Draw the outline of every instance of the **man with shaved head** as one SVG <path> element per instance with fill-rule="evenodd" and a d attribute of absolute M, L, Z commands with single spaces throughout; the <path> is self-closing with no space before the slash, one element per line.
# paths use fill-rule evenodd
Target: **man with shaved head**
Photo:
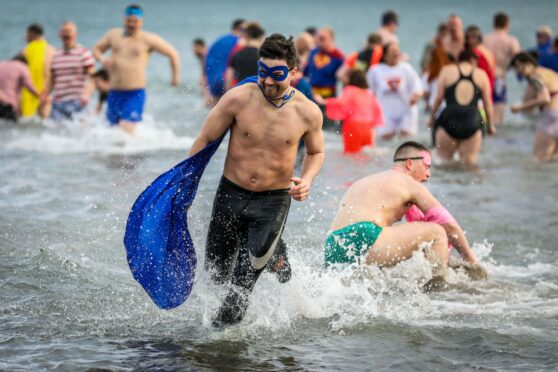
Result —
<path fill-rule="evenodd" d="M 93 49 L 94 56 L 110 74 L 110 89 L 107 99 L 107 118 L 111 125 L 117 125 L 129 134 L 133 134 L 137 123 L 141 122 L 146 98 L 145 88 L 146 84 L 146 72 L 150 54 L 156 52 L 165 56 L 169 59 L 172 72 L 171 86 L 178 86 L 180 81 L 180 56 L 174 47 L 160 36 L 154 33 L 142 30 L 144 19 L 144 11 L 139 5 L 133 4 L 126 7 L 124 14 L 124 27 L 111 29 L 97 42 Z M 105 57 L 104 53 L 110 49 L 112 53 L 110 57 Z"/>
<path fill-rule="evenodd" d="M 465 35 L 463 29 L 463 22 L 461 18 L 455 14 L 451 14 L 447 22 L 449 33 L 449 38 L 445 44 L 444 47 L 447 53 L 454 57 L 455 60 L 457 60 L 460 53 L 464 50 L 465 46 Z"/>
<path fill-rule="evenodd" d="M 46 87 L 46 95 L 53 94 L 49 100 L 52 104 L 51 118 L 57 121 L 66 120 L 71 120 L 75 114 L 81 111 L 86 106 L 93 91 L 94 87 L 90 78 L 94 71 L 94 59 L 92 53 L 86 48 L 77 43 L 77 26 L 72 22 L 67 21 L 62 24 L 59 32 L 59 36 L 62 42 L 62 48 L 57 49 L 54 54 L 51 66 L 51 72 L 49 80 Z"/>
<path fill-rule="evenodd" d="M 448 241 L 470 265 L 478 265 L 478 260 L 471 249 L 463 231 L 459 224 L 422 183 L 430 179 L 431 153 L 425 146 L 416 142 L 408 141 L 399 146 L 395 152 L 391 169 L 365 177 L 353 183 L 347 190 L 328 234 L 325 245 L 325 265 L 361 263 L 389 267 L 409 258 L 417 251 L 424 249 L 427 256 L 435 265 L 437 275 L 443 275 L 443 270 L 447 265 L 449 256 Z M 407 223 L 398 223 L 405 216 Z M 423 243 L 428 243 L 426 249 Z M 478 270 L 485 271 L 480 266 Z"/>

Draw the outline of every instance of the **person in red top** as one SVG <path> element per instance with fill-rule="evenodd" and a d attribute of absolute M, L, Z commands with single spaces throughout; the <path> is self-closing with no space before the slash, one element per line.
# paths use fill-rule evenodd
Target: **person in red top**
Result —
<path fill-rule="evenodd" d="M 57 121 L 65 119 L 71 120 L 75 114 L 81 111 L 87 104 L 91 95 L 95 88 L 91 78 L 94 72 L 95 61 L 91 52 L 87 49 L 77 43 L 77 28 L 75 24 L 71 22 L 64 22 L 61 27 L 59 34 L 63 47 L 56 50 L 53 57 L 51 67 L 51 77 L 46 90 L 47 94 L 52 94 L 52 105 L 51 118 Z"/>
<path fill-rule="evenodd" d="M 368 36 L 366 46 L 363 50 L 350 54 L 345 60 L 342 66 L 337 72 L 337 79 L 347 85 L 349 76 L 351 70 L 356 69 L 360 70 L 366 73 L 370 67 L 380 63 L 383 54 L 382 39 L 379 33 L 373 33 Z"/>
<path fill-rule="evenodd" d="M 495 75 L 496 61 L 493 53 L 482 44 L 482 34 L 479 27 L 473 25 L 468 27 L 467 28 L 465 34 L 465 49 L 473 51 L 477 57 L 477 66 L 484 71 L 485 71 L 489 79 L 491 91 L 492 93 L 494 91 Z"/>
<path fill-rule="evenodd" d="M 333 120 L 342 120 L 342 130 L 341 128 L 345 154 L 353 154 L 362 151 L 364 146 L 375 146 L 375 141 L 374 128 L 383 125 L 383 115 L 382 110 L 374 95 L 368 88 L 365 73 L 360 70 L 350 70 L 348 84 L 343 90 L 341 95 L 336 98 L 329 98 L 325 100 L 326 110 L 326 116 Z"/>

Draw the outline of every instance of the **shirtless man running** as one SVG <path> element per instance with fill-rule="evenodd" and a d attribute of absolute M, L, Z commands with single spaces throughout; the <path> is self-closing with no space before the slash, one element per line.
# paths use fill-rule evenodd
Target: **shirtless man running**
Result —
<path fill-rule="evenodd" d="M 295 47 L 292 38 L 288 39 L 279 34 L 271 34 L 263 43 L 259 50 L 258 75 L 257 82 L 240 85 L 226 93 L 211 111 L 190 151 L 190 155 L 197 153 L 209 143 L 221 137 L 230 129 L 230 137 L 223 175 L 216 193 L 206 246 L 206 268 L 212 272 L 213 279 L 220 284 L 233 283 L 231 288 L 214 322 L 218 326 L 237 323 L 242 320 L 248 305 L 248 297 L 262 271 L 266 268 L 278 245 L 285 225 L 291 198 L 301 201 L 307 198 L 313 180 L 319 171 L 324 160 L 324 147 L 322 129 L 322 114 L 315 104 L 289 85 L 297 70 L 296 64 L 297 60 Z M 306 151 L 300 177 L 295 177 L 293 173 L 300 139 L 304 140 Z M 287 263 L 283 260 L 279 260 L 278 265 Z"/>
<path fill-rule="evenodd" d="M 394 164 L 392 169 L 366 177 L 354 183 L 347 191 L 344 196 L 327 238 L 325 252 L 325 265 L 360 262 L 385 267 L 392 266 L 411 257 L 413 253 L 419 249 L 423 242 L 431 242 L 427 256 L 435 263 L 439 276 L 447 264 L 449 255 L 448 240 L 469 264 L 478 263 L 460 226 L 421 182 L 427 181 L 430 176 L 431 154 L 427 148 L 418 143 L 410 141 L 399 146 L 394 155 Z M 407 215 L 407 220 L 433 222 L 418 222 L 395 224 Z"/>
<path fill-rule="evenodd" d="M 141 121 L 146 95 L 145 91 L 146 79 L 145 75 L 150 53 L 155 51 L 168 57 L 171 63 L 172 75 L 171 85 L 176 86 L 180 83 L 180 66 L 179 55 L 173 46 L 156 34 L 141 30 L 144 14 L 142 8 L 136 5 L 130 5 L 125 9 L 124 29 L 116 28 L 108 31 L 94 47 L 93 52 L 95 57 L 110 72 L 110 84 L 111 88 L 107 100 L 108 105 L 107 112 L 107 118 L 111 125 L 119 125 L 122 129 L 131 134 L 135 131 L 135 124 Z M 106 58 L 102 55 L 109 49 L 113 50 L 111 57 Z"/>

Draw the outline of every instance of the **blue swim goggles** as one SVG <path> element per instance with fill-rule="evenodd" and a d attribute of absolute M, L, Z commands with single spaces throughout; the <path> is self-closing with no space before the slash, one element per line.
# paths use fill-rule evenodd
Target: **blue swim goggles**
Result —
<path fill-rule="evenodd" d="M 144 14 L 142 9 L 134 7 L 129 7 L 125 9 L 125 16 L 135 16 L 138 18 L 143 18 Z"/>
<path fill-rule="evenodd" d="M 258 76 L 263 79 L 270 77 L 274 80 L 278 82 L 284 81 L 287 77 L 289 72 L 292 68 L 290 69 L 286 66 L 281 66 L 269 67 L 261 61 L 258 61 Z"/>

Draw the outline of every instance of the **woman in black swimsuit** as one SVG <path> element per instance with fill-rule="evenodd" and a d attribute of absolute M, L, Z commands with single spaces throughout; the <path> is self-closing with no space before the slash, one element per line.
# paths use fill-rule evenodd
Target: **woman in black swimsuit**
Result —
<path fill-rule="evenodd" d="M 485 72 L 476 67 L 476 55 L 470 51 L 463 51 L 459 56 L 457 64 L 444 67 L 440 74 L 440 78 L 436 100 L 432 109 L 433 114 L 437 111 L 442 101 L 445 100 L 446 106 L 436 121 L 432 116 L 430 126 L 434 125 L 437 147 L 437 155 L 440 159 L 448 161 L 453 159 L 455 152 L 458 152 L 460 160 L 469 166 L 473 166 L 476 162 L 482 141 L 482 132 L 483 120 L 479 111 L 478 103 L 481 99 L 486 113 L 486 123 L 489 134 L 495 134 L 495 129 L 492 123 L 493 110 L 489 80 Z"/>

